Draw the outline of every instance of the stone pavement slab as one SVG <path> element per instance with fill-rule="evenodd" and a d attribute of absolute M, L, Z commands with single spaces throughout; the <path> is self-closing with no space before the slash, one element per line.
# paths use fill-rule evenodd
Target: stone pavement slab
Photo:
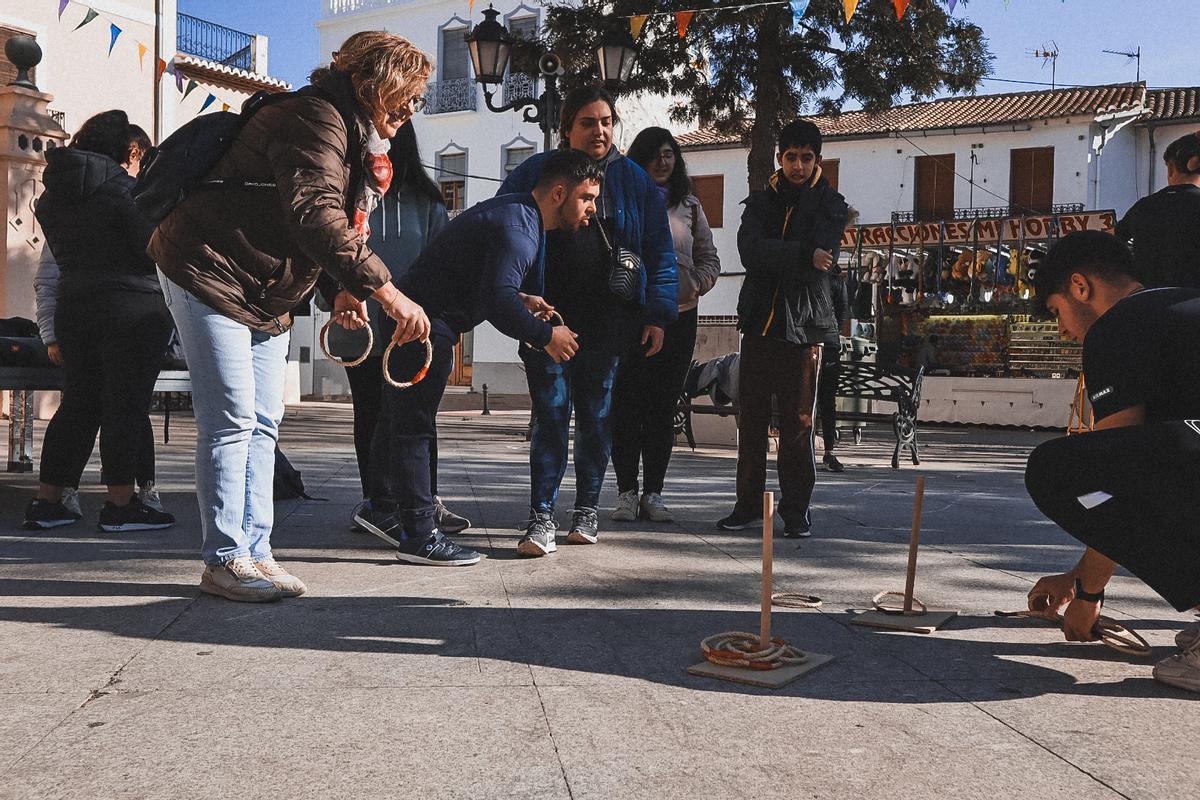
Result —
<path fill-rule="evenodd" d="M 992 617 L 992 610 L 1019 608 L 1034 579 L 1073 564 L 1079 548 L 1038 514 L 1024 493 L 1021 470 L 1031 447 L 1051 434 L 957 428 L 922 430 L 926 500 L 916 593 L 927 602 L 963 610 L 946 628 L 928 636 L 870 630 L 848 624 L 875 592 L 903 588 L 915 468 L 890 469 L 889 431 L 870 428 L 863 445 L 839 448 L 847 473 L 818 475 L 812 540 L 775 539 L 774 588 L 820 595 L 821 610 L 776 609 L 772 629 L 794 645 L 836 655 L 836 661 L 776 692 L 687 675 L 704 637 L 724 630 L 757 630 L 761 544 L 756 532 L 721 532 L 712 524 L 731 507 L 734 454 L 726 449 L 676 450 L 665 496 L 677 519 L 667 525 L 608 523 L 613 487 L 606 486 L 599 546 L 561 546 L 553 557 L 527 561 L 514 554 L 529 495 L 524 416 L 512 412 L 484 418 L 462 411 L 439 418 L 442 499 L 476 523 L 461 539 L 486 555 L 477 568 L 439 570 L 402 565 L 378 539 L 347 531 L 358 492 L 347 405 L 307 404 L 289 409 L 280 440 L 317 499 L 276 503 L 275 555 L 310 585 L 308 596 L 263 606 L 235 604 L 199 594 L 198 517 L 192 485 L 193 434 L 187 416 L 173 419 L 171 442 L 157 451 L 161 490 L 180 523 L 173 530 L 107 536 L 93 528 L 100 501 L 95 462 L 84 481 L 85 522 L 44 535 L 18 529 L 34 476 L 0 475 L 0 797 L 209 797 L 229 792 L 307 797 L 687 798 L 717 794 L 761 798 L 1062 798 L 1173 798 L 1193 795 L 1197 696 L 1153 683 L 1151 664 L 1092 644 L 1067 643 L 1049 624 Z M 1132 576 L 1116 576 L 1105 612 L 1134 626 L 1164 658 L 1189 615 L 1178 615 Z M 568 472 L 560 503 L 569 509 L 574 489 Z"/>

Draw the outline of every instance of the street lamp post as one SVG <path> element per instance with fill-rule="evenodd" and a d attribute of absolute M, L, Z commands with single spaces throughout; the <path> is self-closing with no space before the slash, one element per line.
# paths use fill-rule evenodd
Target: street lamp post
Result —
<path fill-rule="evenodd" d="M 561 97 L 557 85 L 558 78 L 564 74 L 560 58 L 554 53 L 545 53 L 538 59 L 538 68 L 545 82 L 545 90 L 538 98 L 520 97 L 501 105 L 495 105 L 493 86 L 503 83 L 512 51 L 513 37 L 497 19 L 499 13 L 490 5 L 483 13 L 484 21 L 475 26 L 466 37 L 476 81 L 482 85 L 487 108 L 495 113 L 523 109 L 523 120 L 538 125 L 543 132 L 545 152 L 553 148 L 553 133 L 557 130 Z M 629 34 L 608 37 L 596 50 L 601 79 L 607 89 L 618 91 L 630 77 L 636 55 L 635 46 Z"/>

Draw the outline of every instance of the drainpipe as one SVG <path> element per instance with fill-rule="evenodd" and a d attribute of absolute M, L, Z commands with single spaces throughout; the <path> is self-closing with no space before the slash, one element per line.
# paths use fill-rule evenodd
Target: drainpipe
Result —
<path fill-rule="evenodd" d="M 1149 158 L 1148 173 L 1147 194 L 1152 194 L 1155 190 L 1154 177 L 1156 162 L 1156 151 L 1155 128 L 1153 124 L 1147 124 L 1149 147 Z"/>
<path fill-rule="evenodd" d="M 163 11 L 163 0 L 155 0 L 154 43 L 154 58 L 152 71 L 155 76 L 151 83 L 153 93 L 152 116 L 153 141 L 156 144 L 162 141 L 163 133 L 161 115 L 161 99 L 160 82 L 157 76 L 158 65 L 161 58 L 162 19 Z"/>
<path fill-rule="evenodd" d="M 1100 141 L 1096 148 L 1096 172 L 1094 196 L 1092 207 L 1096 209 L 1100 208 L 1101 187 L 1102 169 L 1102 153 L 1107 141 L 1108 125 L 1101 125 L 1101 130 Z"/>

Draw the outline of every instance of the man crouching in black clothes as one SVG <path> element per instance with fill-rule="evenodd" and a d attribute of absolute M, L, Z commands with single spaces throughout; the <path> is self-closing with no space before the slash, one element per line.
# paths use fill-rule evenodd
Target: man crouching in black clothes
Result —
<path fill-rule="evenodd" d="M 1125 567 L 1181 612 L 1200 606 L 1200 290 L 1175 288 L 1145 289 L 1133 276 L 1133 259 L 1127 247 L 1112 236 L 1101 232 L 1070 233 L 1051 249 L 1034 276 L 1035 292 L 1058 322 L 1060 337 L 1083 343 L 1083 369 L 1096 421 L 1096 431 L 1046 442 L 1032 452 L 1026 472 L 1026 486 L 1038 509 L 1088 548 L 1070 572 L 1041 578 L 1029 594 L 1031 608 L 1065 609 L 1063 630 L 1068 641 L 1094 641 L 1105 586 L 1118 566 Z M 1163 683 L 1200 692 L 1200 630 L 1193 626 L 1176 636 L 1182 651 L 1156 665 L 1153 676 Z"/>
<path fill-rule="evenodd" d="M 370 502 L 353 518 L 363 528 L 394 547 L 399 561 L 430 566 L 466 566 L 478 563 L 481 555 L 450 540 L 437 529 L 436 506 L 430 484 L 429 458 L 437 437 L 436 416 L 452 367 L 454 342 L 486 320 L 507 336 L 543 349 L 556 362 L 568 361 L 577 351 L 576 334 L 564 325 L 552 326 L 546 321 L 554 309 L 540 297 L 521 292 L 522 286 L 540 287 L 545 251 L 545 230 L 575 230 L 587 225 L 594 212 L 604 173 L 579 151 L 560 151 L 549 156 L 531 193 L 504 194 L 480 203 L 450 221 L 420 255 L 397 287 L 428 315 L 432 355 L 425 378 L 409 388 L 383 387 L 381 417 L 372 442 L 369 485 Z M 422 362 L 425 348 L 409 348 L 407 353 L 398 352 L 384 367 L 409 376 Z M 364 307 L 347 308 L 349 328 L 367 324 Z"/>

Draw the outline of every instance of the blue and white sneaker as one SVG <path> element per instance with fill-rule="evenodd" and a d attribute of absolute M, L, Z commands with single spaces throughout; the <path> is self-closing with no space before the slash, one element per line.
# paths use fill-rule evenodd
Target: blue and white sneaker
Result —
<path fill-rule="evenodd" d="M 397 550 L 396 556 L 401 561 L 420 565 L 448 567 L 475 565 L 481 560 L 480 554 L 470 549 L 459 545 L 436 530 L 422 541 L 415 539 L 406 539 Z"/>

